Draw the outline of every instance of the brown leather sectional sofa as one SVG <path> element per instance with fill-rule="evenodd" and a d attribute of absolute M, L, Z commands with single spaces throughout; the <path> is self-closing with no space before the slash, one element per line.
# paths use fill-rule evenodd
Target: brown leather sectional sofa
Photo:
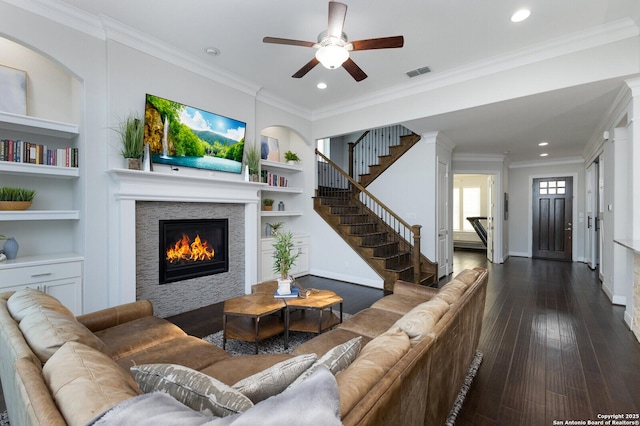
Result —
<path fill-rule="evenodd" d="M 12 292 L 0 294 L 0 377 L 10 420 L 13 425 L 49 425 L 84 424 L 102 411 L 138 395 L 140 391 L 129 376 L 129 366 L 156 363 L 180 364 L 205 373 L 230 385 L 236 381 L 300 354 L 316 353 L 321 356 L 335 346 L 361 335 L 361 346 L 370 345 L 349 366 L 336 376 L 342 421 L 344 425 L 444 424 L 476 351 L 481 331 L 488 271 L 477 268 L 464 271 L 439 290 L 402 282 L 396 283 L 394 293 L 383 298 L 334 329 L 310 340 L 290 354 L 231 357 L 219 348 L 186 333 L 166 320 L 154 316 L 149 301 L 140 301 L 76 317 L 54 299 L 35 290 L 21 291 L 11 301 Z M 100 374 L 100 395 L 93 395 L 89 387 L 83 388 L 84 381 L 91 381 L 76 371 L 79 364 L 117 372 L 119 378 L 111 380 L 107 373 Z M 68 341 L 81 342 L 83 350 L 55 357 L 61 347 L 69 351 Z M 64 386 L 72 381 L 74 385 L 73 392 Z"/>

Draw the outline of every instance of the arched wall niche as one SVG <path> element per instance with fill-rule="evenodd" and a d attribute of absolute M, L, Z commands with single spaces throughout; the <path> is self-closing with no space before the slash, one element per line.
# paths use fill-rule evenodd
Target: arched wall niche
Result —
<path fill-rule="evenodd" d="M 0 65 L 24 71 L 26 72 L 27 92 L 27 108 L 26 115 L 56 121 L 71 123 L 79 123 L 81 118 L 80 111 L 82 81 L 69 69 L 54 59 L 36 49 L 0 34 Z"/>

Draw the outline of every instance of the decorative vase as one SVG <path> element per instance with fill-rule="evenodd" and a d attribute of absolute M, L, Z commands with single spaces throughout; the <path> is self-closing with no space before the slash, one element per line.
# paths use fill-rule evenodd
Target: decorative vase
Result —
<path fill-rule="evenodd" d="M 285 206 L 283 201 L 280 201 L 278 205 L 278 211 L 283 211 L 285 210 Z"/>
<path fill-rule="evenodd" d="M 266 224 L 265 229 L 265 236 L 267 237 L 271 237 L 272 233 L 272 228 L 270 224 Z"/>
<path fill-rule="evenodd" d="M 16 259 L 19 247 L 19 246 L 15 238 L 11 237 L 6 240 L 4 245 L 3 250 L 8 260 Z"/>
<path fill-rule="evenodd" d="M 278 292 L 280 295 L 284 295 L 291 294 L 291 280 L 289 279 L 278 279 Z"/>

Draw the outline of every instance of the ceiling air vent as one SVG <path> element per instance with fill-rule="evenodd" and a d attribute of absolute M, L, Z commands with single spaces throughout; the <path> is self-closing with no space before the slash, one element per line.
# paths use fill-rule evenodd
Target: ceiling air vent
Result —
<path fill-rule="evenodd" d="M 406 74 L 410 77 L 414 77 L 431 72 L 431 69 L 427 66 L 425 66 L 420 68 L 406 72 Z"/>

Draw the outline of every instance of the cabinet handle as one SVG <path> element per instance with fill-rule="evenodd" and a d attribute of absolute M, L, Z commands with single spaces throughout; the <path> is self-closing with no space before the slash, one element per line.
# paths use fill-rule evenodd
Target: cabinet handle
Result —
<path fill-rule="evenodd" d="M 32 274 L 31 277 L 34 278 L 46 276 L 49 276 L 53 274 L 50 272 L 46 272 L 48 273 Z"/>

